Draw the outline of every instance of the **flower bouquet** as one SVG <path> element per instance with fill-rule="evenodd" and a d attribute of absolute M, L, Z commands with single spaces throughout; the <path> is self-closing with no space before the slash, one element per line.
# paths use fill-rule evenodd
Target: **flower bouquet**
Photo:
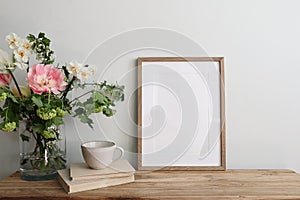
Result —
<path fill-rule="evenodd" d="M 64 117 L 67 113 L 77 118 L 83 123 L 85 123 L 92 127 L 94 121 L 89 116 L 94 113 L 101 113 L 109 117 L 114 115 L 116 111 L 113 109 L 115 102 L 124 100 L 124 87 L 117 84 L 109 84 L 105 81 L 100 83 L 96 82 L 87 82 L 87 79 L 95 72 L 93 67 L 88 65 L 84 65 L 74 61 L 64 65 L 54 65 L 55 58 L 54 53 L 50 48 L 50 39 L 47 38 L 44 33 L 40 33 L 36 36 L 29 34 L 25 39 L 18 37 L 14 32 L 5 37 L 12 52 L 11 58 L 5 51 L 0 49 L 0 100 L 2 103 L 0 110 L 0 116 L 3 120 L 0 124 L 0 130 L 7 132 L 12 132 L 19 128 L 21 148 L 20 159 L 20 167 L 21 177 L 26 180 L 36 180 L 51 179 L 55 177 L 57 169 L 61 169 L 66 167 L 65 149 L 63 132 L 60 128 L 64 123 Z M 68 93 L 74 89 L 84 89 L 84 93 L 75 98 L 70 99 Z M 18 70 L 25 73 L 26 78 L 23 81 L 17 80 L 15 74 Z M 33 60 L 35 64 L 29 65 L 29 60 Z"/>

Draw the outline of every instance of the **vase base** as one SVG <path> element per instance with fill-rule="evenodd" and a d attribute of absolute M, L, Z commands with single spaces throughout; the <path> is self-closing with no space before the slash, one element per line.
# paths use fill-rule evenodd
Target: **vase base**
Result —
<path fill-rule="evenodd" d="M 57 173 L 42 175 L 33 175 L 25 173 L 22 173 L 21 171 L 21 178 L 22 180 L 31 181 L 40 181 L 51 180 L 56 179 L 57 175 Z"/>

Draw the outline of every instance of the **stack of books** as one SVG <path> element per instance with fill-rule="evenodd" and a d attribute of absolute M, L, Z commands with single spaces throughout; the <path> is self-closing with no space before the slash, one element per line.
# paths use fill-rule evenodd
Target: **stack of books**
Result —
<path fill-rule="evenodd" d="M 90 190 L 96 189 L 128 183 L 134 182 L 134 176 L 135 170 L 130 164 L 127 160 L 121 160 L 114 161 L 110 166 L 100 170 L 91 169 L 84 163 L 78 163 L 70 165 L 70 169 L 58 170 L 58 174 L 57 178 L 60 183 L 64 189 L 68 194 Z"/>

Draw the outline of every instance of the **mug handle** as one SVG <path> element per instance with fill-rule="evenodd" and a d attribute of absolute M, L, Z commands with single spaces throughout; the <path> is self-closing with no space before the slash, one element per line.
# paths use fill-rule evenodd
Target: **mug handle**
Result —
<path fill-rule="evenodd" d="M 124 152 L 123 148 L 117 146 L 116 149 L 117 149 L 121 152 L 120 153 L 119 157 L 114 160 L 114 161 L 118 160 L 122 158 L 124 154 Z"/>

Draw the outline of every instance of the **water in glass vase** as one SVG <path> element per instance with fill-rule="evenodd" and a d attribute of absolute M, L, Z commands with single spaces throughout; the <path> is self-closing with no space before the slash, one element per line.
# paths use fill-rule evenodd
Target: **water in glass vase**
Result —
<path fill-rule="evenodd" d="M 22 121 L 19 126 L 20 144 L 20 172 L 22 180 L 34 181 L 55 179 L 57 174 L 57 170 L 66 168 L 66 141 L 63 126 L 55 127 L 57 126 L 52 126 L 48 129 L 50 134 L 55 134 L 55 138 L 51 137 L 47 138 L 47 135 L 39 133 L 34 132 L 30 124 L 25 121 Z"/>

